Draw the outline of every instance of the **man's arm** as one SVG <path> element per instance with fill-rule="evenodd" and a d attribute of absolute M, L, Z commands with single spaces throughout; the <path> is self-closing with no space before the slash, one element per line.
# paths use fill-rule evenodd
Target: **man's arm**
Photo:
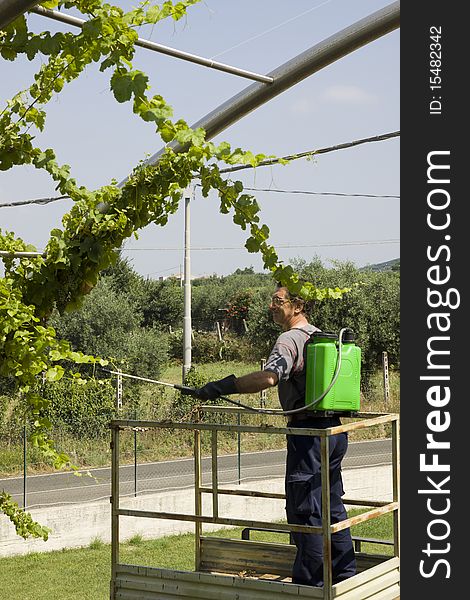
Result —
<path fill-rule="evenodd" d="M 225 395 L 229 395 L 239 393 L 254 393 L 273 386 L 278 383 L 278 377 L 276 373 L 269 371 L 256 371 L 238 378 L 232 374 L 220 380 L 208 382 L 205 386 L 191 392 L 182 392 L 185 393 L 190 393 L 196 397 L 203 400 L 213 400 Z"/>
<path fill-rule="evenodd" d="M 271 371 L 256 371 L 236 378 L 235 383 L 238 393 L 255 393 L 274 386 L 278 384 L 278 378 L 277 374 Z"/>

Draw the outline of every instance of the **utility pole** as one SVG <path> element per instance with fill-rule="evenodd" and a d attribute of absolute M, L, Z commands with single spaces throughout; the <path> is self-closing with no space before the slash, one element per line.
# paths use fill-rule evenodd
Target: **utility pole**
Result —
<path fill-rule="evenodd" d="M 183 361 L 182 382 L 185 383 L 186 377 L 191 367 L 192 338 L 191 307 L 191 281 L 190 258 L 190 201 L 191 197 L 194 193 L 194 186 L 190 185 L 184 191 L 185 208 L 184 219 L 184 306 L 183 329 Z"/>

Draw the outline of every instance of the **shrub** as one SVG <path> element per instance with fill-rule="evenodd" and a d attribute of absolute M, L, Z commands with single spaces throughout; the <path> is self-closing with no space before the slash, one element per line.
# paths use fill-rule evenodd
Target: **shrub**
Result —
<path fill-rule="evenodd" d="M 92 438 L 97 438 L 109 434 L 108 424 L 115 415 L 115 389 L 109 380 L 92 380 L 83 385 L 69 379 L 63 379 L 57 382 L 46 383 L 43 388 L 43 396 L 51 402 L 45 414 L 55 426 L 74 435 Z"/>
<path fill-rule="evenodd" d="M 213 332 L 209 332 L 193 331 L 192 350 L 192 360 L 198 363 L 204 363 L 218 361 L 222 359 L 223 343 L 219 341 L 217 334 Z M 169 354 L 170 358 L 183 359 L 183 329 L 178 329 L 169 334 Z"/>
<path fill-rule="evenodd" d="M 195 405 L 200 403 L 200 401 L 189 395 L 178 392 L 175 396 L 173 404 L 173 418 L 178 419 L 188 418 L 192 414 Z M 184 384 L 189 387 L 198 388 L 202 387 L 206 382 L 203 376 L 198 371 L 194 366 L 189 369 Z"/>

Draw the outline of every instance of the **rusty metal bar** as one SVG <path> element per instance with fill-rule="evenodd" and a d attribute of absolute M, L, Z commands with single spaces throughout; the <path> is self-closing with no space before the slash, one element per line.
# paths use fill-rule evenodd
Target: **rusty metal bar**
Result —
<path fill-rule="evenodd" d="M 281 494 L 265 492 L 261 492 L 249 490 L 218 489 L 218 495 L 227 495 L 240 496 L 260 498 L 279 499 L 285 499 L 285 494 Z M 205 488 L 203 487 L 199 489 L 203 493 L 213 493 L 212 488 Z"/>
<path fill-rule="evenodd" d="M 184 513 L 174 513 L 136 510 L 132 509 L 119 509 L 118 514 L 124 516 L 163 519 L 196 522 L 226 525 L 230 525 L 242 527 L 251 527 L 272 528 L 273 522 L 257 521 L 253 521 L 241 519 L 233 519 L 221 517 L 198 516 Z M 314 526 L 305 526 L 290 524 L 276 524 L 276 528 L 288 532 L 292 531 L 296 532 L 316 534 L 322 535 L 322 528 Z"/>
<path fill-rule="evenodd" d="M 217 430 L 212 430 L 211 441 L 211 450 L 212 478 L 212 513 L 214 518 L 218 518 L 218 473 L 217 450 Z"/>
<path fill-rule="evenodd" d="M 399 507 L 400 501 L 400 457 L 399 434 L 399 423 L 397 421 L 392 424 L 392 476 L 393 500 Z M 394 540 L 394 555 L 398 557 L 400 554 L 400 512 L 399 508 L 394 513 L 393 518 Z"/>
<path fill-rule="evenodd" d="M 303 428 L 281 427 L 276 427 L 268 425 L 255 426 L 243 425 L 230 425 L 211 423 L 177 422 L 167 421 L 158 421 L 116 420 L 112 422 L 122 428 L 129 427 L 175 429 L 210 431 L 214 430 L 223 431 L 234 432 L 238 431 L 250 433 L 258 433 L 281 434 L 312 436 L 325 437 L 332 434 L 333 429 L 315 429 Z"/>
<path fill-rule="evenodd" d="M 134 45 L 176 58 L 178 58 L 196 64 L 249 79 L 266 84 L 273 84 L 273 77 L 259 74 L 243 69 L 238 68 L 193 54 L 179 50 L 141 38 L 138 38 Z M 51 19 L 77 27 L 82 27 L 87 21 L 58 11 L 37 7 L 32 12 Z"/>
<path fill-rule="evenodd" d="M 367 422 L 360 421 L 348 424 L 335 427 L 329 428 L 329 435 L 335 435 L 340 433 L 353 431 L 363 429 L 371 426 L 376 425 L 392 422 L 398 420 L 398 415 L 394 414 L 372 418 Z"/>
<path fill-rule="evenodd" d="M 284 493 L 259 492 L 252 490 L 245 490 L 223 489 L 218 488 L 218 495 L 226 495 L 259 498 L 284 500 L 286 497 Z M 366 499 L 343 499 L 343 503 L 346 505 L 357 506 L 379 507 L 386 506 L 390 503 L 386 501 L 377 501 Z M 206 487 L 200 487 L 199 490 L 202 493 L 212 494 L 213 492 L 212 488 Z"/>
<path fill-rule="evenodd" d="M 329 437 L 321 438 L 320 455 L 321 453 L 321 477 L 322 499 L 322 521 L 323 543 L 323 566 L 324 588 L 324 600 L 332 600 L 332 565 L 331 524 L 330 490 L 329 457 Z"/>
<path fill-rule="evenodd" d="M 385 506 L 389 504 L 389 502 L 385 501 L 378 501 L 358 499 L 343 499 L 343 504 L 346 505 L 362 506 L 379 507 Z"/>
<path fill-rule="evenodd" d="M 111 589 L 111 600 L 115 599 L 114 583 L 116 579 L 117 566 L 119 563 L 119 440 L 119 427 L 112 427 L 111 433 L 112 437 L 111 445 L 112 455 L 111 493 L 111 532 L 111 554 L 112 566 Z"/>
<path fill-rule="evenodd" d="M 245 409 L 230 405 L 203 405 L 199 408 L 205 413 L 248 413 Z M 389 417 L 390 421 L 398 419 L 398 414 L 393 413 L 377 412 L 371 411 L 369 412 L 359 412 L 355 413 L 354 418 L 363 419 L 372 419 L 378 417 Z M 284 417 L 282 409 L 273 409 L 269 416 L 274 417 Z M 250 413 L 252 417 L 255 413 Z"/>
<path fill-rule="evenodd" d="M 198 430 L 194 430 L 194 463 L 195 485 L 195 516 L 202 516 L 202 502 L 201 487 L 202 483 L 201 478 L 201 466 L 202 462 L 201 455 L 201 432 Z M 197 521 L 195 524 L 195 567 L 196 571 L 200 569 L 201 557 L 201 547 L 202 523 Z M 201 412 L 197 411 L 197 419 L 199 420 Z"/>
<path fill-rule="evenodd" d="M 393 502 L 381 507 L 379 507 L 374 509 L 353 517 L 347 519 L 332 525 L 331 528 L 332 534 L 357 524 L 383 515 L 398 509 L 398 502 Z"/>

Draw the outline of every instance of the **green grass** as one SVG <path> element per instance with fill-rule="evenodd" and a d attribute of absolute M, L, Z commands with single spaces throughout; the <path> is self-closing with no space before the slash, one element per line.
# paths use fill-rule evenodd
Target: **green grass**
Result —
<path fill-rule="evenodd" d="M 108 600 L 111 568 L 110 559 L 111 553 L 110 546 L 94 540 L 88 547 L 83 548 L 41 553 L 37 553 L 0 559 L 0 571 L 2 575 L 2 582 L 0 586 L 0 600 Z M 191 533 L 145 541 L 139 534 L 120 546 L 120 559 L 123 563 L 152 566 L 181 570 L 194 570 L 194 537 Z M 357 536 L 382 539 L 392 539 L 392 516 L 388 514 L 368 522 L 359 524 L 352 529 L 352 535 Z M 252 539 L 285 543 L 287 539 L 287 535 L 252 532 Z M 210 536 L 240 538 L 241 529 L 226 529 L 216 532 L 210 532 Z M 365 550 L 372 553 L 391 554 L 392 550 L 387 546 L 367 546 Z M 361 511 L 355 510 L 350 512 L 350 516 Z"/>

